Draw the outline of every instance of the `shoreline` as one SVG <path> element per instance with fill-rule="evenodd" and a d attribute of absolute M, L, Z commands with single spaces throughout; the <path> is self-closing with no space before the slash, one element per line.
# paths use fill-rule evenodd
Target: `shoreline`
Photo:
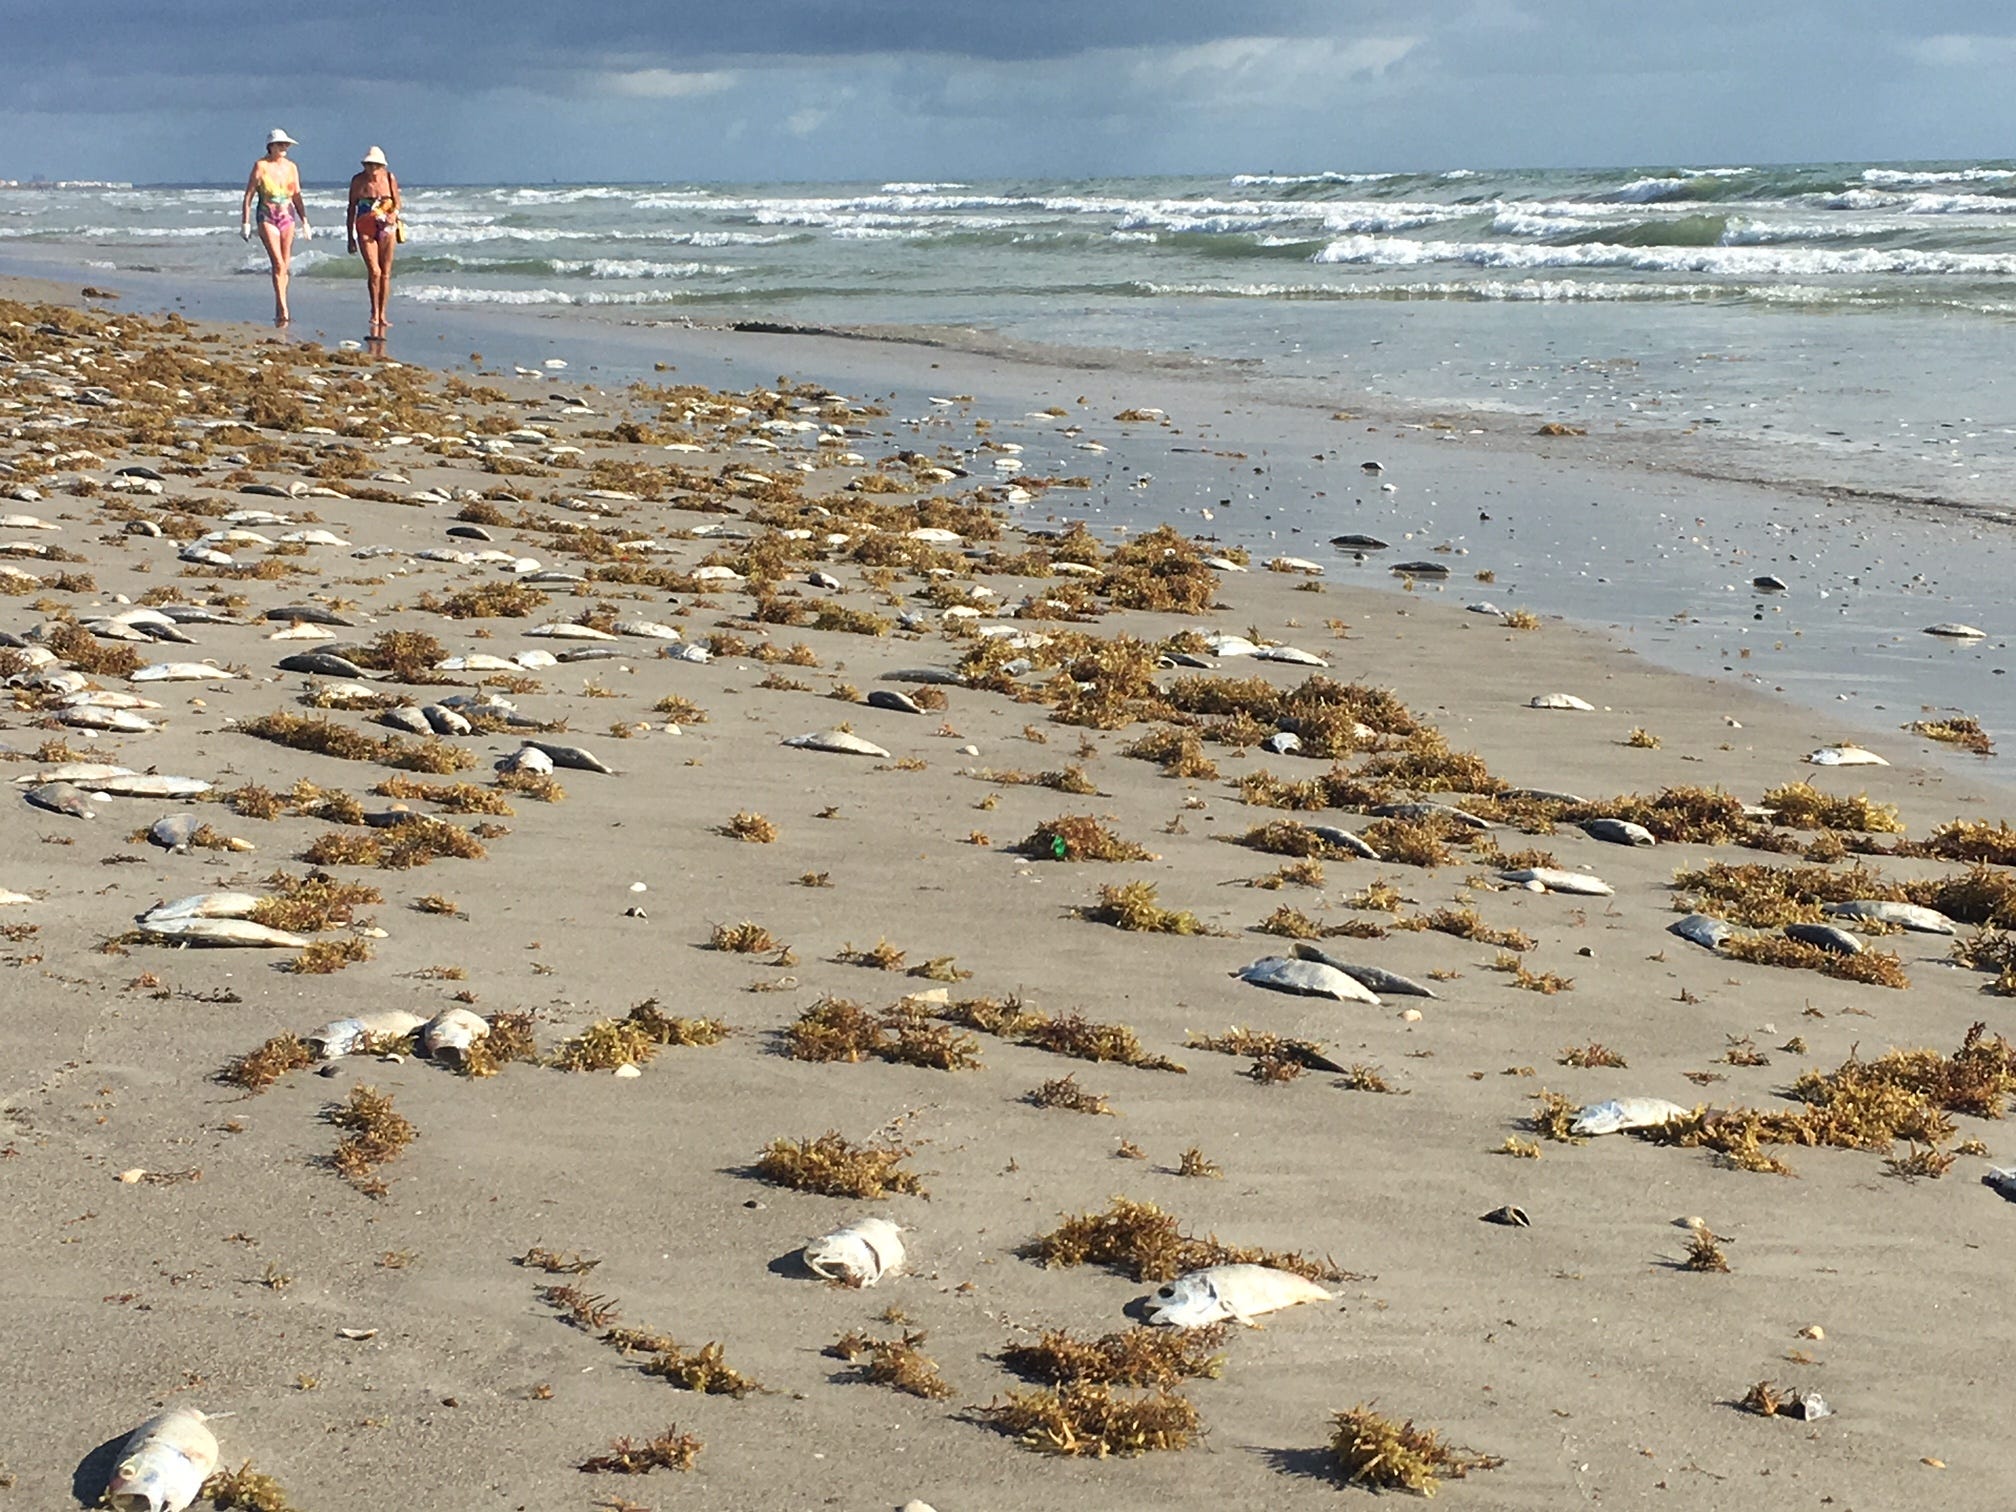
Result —
<path fill-rule="evenodd" d="M 1885 738 L 1890 767 L 1808 766 L 1839 723 L 1740 682 L 1712 685 L 1552 620 L 1525 630 L 1440 599 L 1300 572 L 1214 569 L 1181 540 L 1111 530 L 1124 487 L 1042 482 L 1077 451 L 1058 425 L 952 403 L 913 413 L 846 384 L 703 394 L 679 371 L 629 393 L 581 365 L 470 379 L 210 327 L 166 333 L 115 310 L 13 338 L 33 359 L 0 368 L 22 423 L 61 422 L 8 442 L 65 557 L 12 558 L 44 582 L 5 598 L 9 632 L 153 604 L 212 609 L 165 646 L 38 631 L 159 728 L 87 735 L 40 689 L 9 713 L 10 777 L 70 753 L 215 783 L 202 799 L 93 798 L 96 820 L 20 804 L 0 843 L 18 1013 L 0 1020 L 0 1137 L 18 1284 L 0 1338 L 20 1382 L 0 1466 L 37 1506 L 96 1496 L 118 1437 L 165 1402 L 217 1413 L 225 1463 L 249 1459 L 307 1506 L 380 1506 L 425 1484 L 445 1507 L 579 1506 L 609 1494 L 733 1507 L 1335 1507 L 1329 1414 L 1367 1401 L 1504 1462 L 1443 1489 L 1451 1504 L 1542 1509 L 1577 1495 L 1630 1504 L 1682 1484 L 1705 1509 L 1746 1508 L 1759 1475 L 1841 1503 L 1994 1502 L 2013 1387 L 1993 1367 L 2002 1316 L 1980 1273 L 2008 1218 L 1980 1177 L 2006 1126 L 1955 1108 L 1932 1136 L 1949 1178 L 1884 1179 L 1917 1145 L 1766 1144 L 1798 1177 L 1727 1167 L 1741 1144 L 1546 1138 L 1542 1089 L 1580 1105 L 1628 1095 L 1805 1117 L 1787 1089 L 1805 1072 L 1841 1078 L 1893 1046 L 1951 1051 L 2004 1001 L 1936 935 L 1870 933 L 1909 988 L 1739 959 L 1674 937 L 1675 870 L 1810 865 L 1870 888 L 1942 888 L 1949 907 L 2016 927 L 2016 848 L 1971 874 L 1943 826 L 2010 813 L 2007 789 Z M 1220 1374 L 1183 1384 L 1206 1433 L 1190 1450 L 1086 1461 L 1021 1448 L 989 1409 L 1026 1390 L 1000 1352 L 1055 1327 L 1089 1338 L 1124 1327 L 1152 1280 L 1028 1258 L 1033 1240 L 1119 1196 L 1158 1204 L 1194 1236 L 1321 1257 L 1335 1296 L 1219 1340 Z M 636 1076 L 524 1063 L 463 1077 L 405 1047 L 287 1070 L 262 1091 L 216 1079 L 235 1056 L 365 1008 L 523 1015 L 542 1058 L 649 999 L 657 1015 L 729 1024 L 719 1043 L 628 1044 Z M 281 896 L 314 871 L 383 896 L 302 915 L 321 952 L 175 949 L 131 934 L 151 902 L 223 887 Z M 760 1180 L 758 1151 L 827 1131 L 900 1145 L 928 1194 L 843 1201 Z M 794 1057 L 792 1027 L 830 997 L 941 1035 L 980 1065 L 946 1071 L 878 1052 Z M 1261 991 L 1230 974 L 1324 929 L 1323 949 L 1433 987 L 1371 1004 Z M 910 1226 L 908 1271 L 859 1292 L 814 1281 L 795 1258 L 805 1239 L 869 1212 Z M 1129 478 L 1218 431 L 1172 409 L 1169 428 L 1028 384 L 1021 415 L 1062 407 Z M 712 1341 L 764 1391 L 741 1398 L 683 1389 L 605 1335 L 617 1323 L 691 1352 Z M 853 1330 L 919 1341 L 949 1385 L 937 1400 L 890 1392 L 829 1352 Z M 414 1137 L 364 1168 L 336 1163 L 328 1112 L 362 1083 L 392 1097 Z M 1323 1044 L 1345 1071 L 1270 1077 L 1194 1041 L 1237 1025 Z M 576 1467 L 670 1424 L 705 1441 L 695 1469 L 615 1482 Z M 585 748 L 614 772 L 560 768 L 563 802 L 493 771 L 526 738 Z M 1802 780 L 1840 823 L 1896 816 L 1905 834 L 1768 825 L 1741 807 Z M 1379 862 L 1229 843 L 1285 822 L 1336 825 L 1388 847 Z M 1604 844 L 1533 786 L 1674 826 L 1658 847 Z M 1804 1426 L 1732 1406 L 1758 1379 L 1823 1391 L 1837 1419 Z M 542 1299 L 534 1249 L 583 1253 L 598 1322 Z M 1133 1031 L 1086 1060 L 1082 1033 L 993 1032 L 1007 1003 Z M 1523 850 L 1613 886 L 1604 897 L 1530 891 L 1495 875 Z M 1139 881 L 1196 933 L 1116 928 L 1104 890 Z M 397 734 L 397 709 L 487 695 L 468 734 Z M 1141 852 L 1109 863 L 1043 843 L 1083 815 Z M 1381 798 L 1469 804 L 1498 827 L 1373 818 Z M 1298 648 L 1320 666 L 1223 653 L 1191 667 L 1205 629 Z M 1730 1237 L 1731 1275 L 1686 1271 L 1685 1214 Z M 845 722 L 882 755 L 823 754 L 782 743 Z M 147 843 L 147 826 L 185 814 L 213 831 L 184 854 Z M 1019 476 L 1041 505 L 1005 521 L 973 491 Z M 218 677 L 134 681 L 113 666 L 208 659 Z M 1118 1117 L 1031 1103 L 1067 1074 Z M 210 530 L 257 530 L 205 564 L 177 550 Z M 343 648 L 364 672 L 275 665 L 316 648 Z M 1712 903 L 1762 937 L 1776 926 L 1734 895 Z M 1307 754 L 1266 754 L 1256 739 L 1290 721 Z M 951 1022 L 912 997 L 994 1001 Z M 1267 484 L 1258 452 L 1209 464 Z M 1529 708 L 1555 691 L 1585 696 L 1587 713 Z M 743 921 L 773 934 L 760 953 L 732 949 Z M 1531 1228 L 1478 1221 L 1512 1203 Z"/>

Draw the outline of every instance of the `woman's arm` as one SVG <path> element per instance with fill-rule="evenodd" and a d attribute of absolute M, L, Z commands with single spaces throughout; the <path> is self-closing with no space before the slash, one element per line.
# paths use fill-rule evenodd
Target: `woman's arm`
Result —
<path fill-rule="evenodd" d="M 356 208 L 358 192 L 358 182 L 362 175 L 353 175 L 346 197 L 346 238 L 348 250 L 353 253 L 358 251 L 356 228 Z"/>
<path fill-rule="evenodd" d="M 387 174 L 391 187 L 392 213 L 396 219 L 402 210 L 403 203 L 397 177 L 388 169 Z"/>
<path fill-rule="evenodd" d="M 307 218 L 298 169 L 291 174 L 291 201 L 294 211 L 304 230 L 307 226 Z"/>
<path fill-rule="evenodd" d="M 251 217 L 251 210 L 257 183 L 258 167 L 256 163 L 248 175 L 241 205 L 241 225 L 248 230 Z"/>

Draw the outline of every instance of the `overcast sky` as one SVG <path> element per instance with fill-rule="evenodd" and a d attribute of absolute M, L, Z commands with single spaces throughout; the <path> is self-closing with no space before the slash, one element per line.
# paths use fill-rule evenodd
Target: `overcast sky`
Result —
<path fill-rule="evenodd" d="M 2016 155 L 2016 7 L 2007 0 L 705 0 L 360 0 L 254 8 L 235 0 L 0 0 L 7 78 L 0 95 L 0 176 L 239 181 L 274 123 L 301 139 L 297 157 L 311 181 L 347 176 L 367 143 L 381 142 L 407 182 L 950 179 L 1156 173 L 1667 164 Z"/>

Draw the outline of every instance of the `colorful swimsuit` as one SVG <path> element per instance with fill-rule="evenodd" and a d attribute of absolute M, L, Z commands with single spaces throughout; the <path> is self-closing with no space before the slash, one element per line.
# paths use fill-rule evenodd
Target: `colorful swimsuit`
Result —
<path fill-rule="evenodd" d="M 256 174 L 256 192 L 258 199 L 258 218 L 262 226 L 269 225 L 280 231 L 285 231 L 294 226 L 296 221 L 292 200 L 295 189 L 294 185 L 268 176 L 266 170 L 267 164 L 262 163 Z"/>
<path fill-rule="evenodd" d="M 396 216 L 391 196 L 359 197 L 353 204 L 356 233 L 360 239 L 371 237 L 382 238 L 394 235 L 396 228 Z"/>

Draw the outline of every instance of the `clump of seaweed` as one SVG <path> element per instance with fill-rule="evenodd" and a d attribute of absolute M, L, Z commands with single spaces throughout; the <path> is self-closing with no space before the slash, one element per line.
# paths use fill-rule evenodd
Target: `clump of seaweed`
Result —
<path fill-rule="evenodd" d="M 1904 727 L 1911 732 L 1932 740 L 1953 745 L 1982 756 L 1994 755 L 1993 741 L 1975 718 L 1964 716 L 1956 716 L 1945 720 L 1916 721 Z"/>
<path fill-rule="evenodd" d="M 283 968 L 293 974 L 331 974 L 351 965 L 369 959 L 371 955 L 369 941 L 357 935 L 344 938 L 314 941 L 285 964 Z"/>
<path fill-rule="evenodd" d="M 1515 986 L 1547 995 L 1573 989 L 1573 979 L 1563 977 L 1551 972 L 1532 972 L 1517 954 L 1502 951 L 1491 964 L 1491 969 L 1508 974 Z"/>
<path fill-rule="evenodd" d="M 234 1058 L 218 1073 L 218 1080 L 256 1094 L 265 1090 L 285 1075 L 313 1064 L 315 1058 L 311 1049 L 291 1032 L 270 1038 L 255 1050 Z"/>
<path fill-rule="evenodd" d="M 1201 738 L 1195 729 L 1164 725 L 1122 748 L 1122 756 L 1155 762 L 1168 776 L 1205 780 L 1217 779 L 1219 768 L 1203 751 Z"/>
<path fill-rule="evenodd" d="M 1375 1411 L 1372 1404 L 1361 1404 L 1334 1415 L 1330 1450 L 1346 1483 L 1378 1489 L 1404 1489 L 1432 1497 L 1442 1479 L 1463 1479 L 1470 1470 L 1496 1468 L 1503 1460 L 1446 1443 L 1435 1430 L 1419 1428 L 1410 1420 L 1399 1424 Z"/>
<path fill-rule="evenodd" d="M 1192 912 L 1166 909 L 1159 904 L 1157 885 L 1144 879 L 1122 884 L 1101 886 L 1097 903 L 1079 908 L 1080 916 L 1090 921 L 1108 924 L 1123 930 L 1197 936 L 1209 932 Z"/>
<path fill-rule="evenodd" d="M 1312 1280 L 1336 1279 L 1341 1274 L 1334 1265 L 1296 1253 L 1222 1244 L 1214 1234 L 1200 1240 L 1181 1233 L 1179 1219 L 1153 1204 L 1115 1196 L 1104 1213 L 1082 1213 L 1066 1219 L 1057 1229 L 1034 1240 L 1029 1254 L 1051 1269 L 1088 1264 L 1105 1266 L 1140 1282 L 1164 1282 L 1188 1271 L 1229 1263 L 1254 1263 L 1292 1272 Z"/>
<path fill-rule="evenodd" d="M 565 1042 L 555 1051 L 550 1063 L 558 1069 L 571 1072 L 612 1071 L 624 1065 L 640 1066 L 652 1059 L 658 1048 L 657 1042 L 646 1028 L 627 1019 L 605 1019 L 591 1024 Z"/>
<path fill-rule="evenodd" d="M 1222 1167 L 1207 1157 L 1201 1148 L 1192 1146 L 1181 1153 L 1176 1174 L 1188 1178 L 1222 1179 L 1224 1174 Z"/>
<path fill-rule="evenodd" d="M 248 1512 L 297 1512 L 277 1480 L 253 1468 L 249 1458 L 234 1469 L 221 1469 L 211 1474 L 204 1482 L 198 1494 L 220 1512 L 233 1512 L 236 1508 Z"/>
<path fill-rule="evenodd" d="M 468 783 L 430 784 L 402 776 L 394 776 L 383 780 L 371 789 L 374 794 L 400 800 L 418 800 L 432 803 L 449 812 L 493 815 L 509 817 L 515 812 L 500 793 Z"/>
<path fill-rule="evenodd" d="M 1093 1093 L 1081 1087 L 1075 1080 L 1074 1073 L 1044 1083 L 1026 1094 L 1024 1100 L 1035 1107 L 1054 1108 L 1091 1115 L 1118 1116 L 1104 1095 Z"/>
<path fill-rule="evenodd" d="M 764 927 L 752 921 L 745 920 L 733 925 L 713 925 L 709 943 L 713 950 L 744 954 L 765 953 L 782 949 L 782 943 Z"/>
<path fill-rule="evenodd" d="M 873 947 L 857 948 L 850 942 L 843 945 L 835 957 L 837 962 L 887 971 L 899 970 L 903 965 L 907 953 L 893 945 L 883 937 Z"/>
<path fill-rule="evenodd" d="M 1466 905 L 1454 908 L 1439 908 L 1432 913 L 1395 920 L 1392 928 L 1413 931 L 1429 930 L 1516 951 L 1532 950 L 1537 942 L 1533 937 L 1516 928 L 1503 928 L 1487 925 L 1473 907 Z"/>
<path fill-rule="evenodd" d="M 1098 1458 L 1131 1457 L 1150 1451 L 1186 1449 L 1201 1428 L 1195 1405 L 1180 1394 L 1161 1386 L 1134 1396 L 1118 1395 L 1105 1383 L 1076 1381 L 1055 1388 L 1016 1393 L 981 1410 L 985 1416 L 1027 1448 L 1065 1456 Z"/>
<path fill-rule="evenodd" d="M 1622 1056 L 1600 1043 L 1593 1041 L 1585 1046 L 1570 1046 L 1563 1049 L 1559 1058 L 1559 1064 L 1579 1068 L 1627 1068 L 1627 1062 Z"/>
<path fill-rule="evenodd" d="M 892 1192 L 920 1196 L 928 1195 L 919 1177 L 901 1165 L 914 1151 L 894 1143 L 856 1144 L 834 1130 L 813 1139 L 775 1139 L 759 1154 L 754 1174 L 773 1184 L 824 1195 L 879 1199 Z"/>
<path fill-rule="evenodd" d="M 1096 1062 L 1115 1062 L 1139 1068 L 1184 1073 L 1186 1068 L 1168 1058 L 1148 1053 L 1129 1026 L 1094 1022 L 1075 1012 L 1024 1027 L 1017 1040 L 1022 1044 L 1051 1053 Z"/>
<path fill-rule="evenodd" d="M 1425 868 L 1432 868 L 1447 864 L 1454 859 L 1448 843 L 1453 838 L 1467 838 L 1471 832 L 1466 829 L 1458 830 L 1448 821 L 1418 821 L 1394 818 L 1377 819 L 1362 832 L 1361 838 L 1388 861 Z"/>
<path fill-rule="evenodd" d="M 626 1021 L 637 1027 L 656 1045 L 679 1047 L 707 1047 L 720 1043 L 731 1031 L 725 1023 L 716 1019 L 679 1017 L 664 1013 L 654 997 L 632 1006 Z"/>
<path fill-rule="evenodd" d="M 1682 1268 L 1692 1271 L 1706 1273 L 1729 1273 L 1730 1267 L 1716 1235 L 1705 1228 L 1696 1227 L 1691 1230 L 1686 1259 L 1682 1263 Z"/>
<path fill-rule="evenodd" d="M 379 889 L 363 883 L 341 881 L 318 872 L 300 876 L 276 871 L 264 880 L 271 893 L 256 906 L 248 917 L 254 922 L 273 929 L 302 934 L 314 933 L 355 923 L 355 909 L 384 902 Z"/>
<path fill-rule="evenodd" d="M 723 1347 L 717 1342 L 708 1342 L 692 1352 L 675 1347 L 657 1354 L 641 1368 L 645 1374 L 659 1377 L 682 1389 L 710 1395 L 726 1395 L 737 1399 L 767 1390 L 761 1384 L 737 1371 L 726 1363 Z"/>
<path fill-rule="evenodd" d="M 1898 989 L 1910 986 L 1898 955 L 1888 951 L 1866 950 L 1856 954 L 1845 954 L 1784 936 L 1763 934 L 1735 934 L 1724 941 L 1720 950 L 1729 958 L 1758 964 L 1812 970 L 1835 978 Z"/>
<path fill-rule="evenodd" d="M 719 827 L 719 833 L 730 838 L 752 843 L 769 844 L 778 838 L 779 830 L 773 822 L 759 813 L 743 811 L 735 814 L 723 825 Z"/>
<path fill-rule="evenodd" d="M 1223 1323 L 1196 1328 L 1166 1329 L 1138 1326 L 1087 1340 L 1063 1330 L 1045 1330 L 1034 1343 L 1011 1344 L 1000 1352 L 1003 1365 L 1026 1379 L 1054 1385 L 1083 1382 L 1136 1387 L 1172 1386 L 1184 1380 L 1219 1377 L 1225 1362 L 1220 1350 L 1229 1330 Z"/>
<path fill-rule="evenodd" d="M 1771 811 L 1779 824 L 1806 830 L 1845 830 L 1869 833 L 1902 833 L 1904 826 L 1894 805 L 1872 801 L 1865 792 L 1849 797 L 1830 795 L 1801 780 L 1766 791 L 1760 805 Z"/>
<path fill-rule="evenodd" d="M 602 1262 L 598 1259 L 589 1259 L 574 1251 L 557 1251 L 541 1246 L 533 1246 L 515 1262 L 522 1267 L 539 1270 L 548 1274 L 580 1275 L 589 1273 Z"/>
<path fill-rule="evenodd" d="M 325 1114 L 327 1121 L 346 1132 L 332 1155 L 330 1165 L 366 1196 L 383 1197 L 387 1186 L 377 1174 L 378 1167 L 397 1157 L 416 1136 L 415 1125 L 394 1109 L 392 1097 L 364 1084 L 358 1084 L 342 1104 L 333 1105 Z"/>
<path fill-rule="evenodd" d="M 472 1079 L 482 1079 L 499 1074 L 504 1066 L 511 1063 L 538 1063 L 539 1056 L 531 1014 L 518 1012 L 497 1014 L 490 1017 L 488 1034 L 477 1037 L 463 1052 L 458 1068 L 461 1074 Z"/>
<path fill-rule="evenodd" d="M 695 1435 L 679 1432 L 675 1424 L 649 1439 L 640 1442 L 626 1437 L 613 1439 L 609 1452 L 586 1459 L 577 1467 L 581 1472 L 593 1474 L 645 1474 L 657 1469 L 691 1471 L 704 1445 Z"/>
<path fill-rule="evenodd" d="M 1927 838 L 1923 845 L 1924 853 L 1941 859 L 1992 864 L 2005 867 L 2016 866 L 2016 829 L 2005 820 L 1993 826 L 1985 821 L 1956 820 L 1939 825 Z"/>
<path fill-rule="evenodd" d="M 977 1042 L 970 1036 L 960 1036 L 901 1004 L 881 1014 L 872 1013 L 856 1003 L 828 995 L 806 1010 L 785 1033 L 786 1052 L 794 1059 L 816 1062 L 858 1062 L 871 1058 L 948 1070 L 978 1067 Z"/>
<path fill-rule="evenodd" d="M 858 1367 L 858 1379 L 866 1383 L 885 1385 L 896 1391 L 928 1400 L 945 1399 L 955 1392 L 939 1373 L 939 1367 L 920 1347 L 926 1336 L 921 1332 L 910 1332 L 894 1339 L 879 1339 L 860 1331 L 849 1331 L 828 1347 L 826 1353 Z"/>
<path fill-rule="evenodd" d="M 1041 859 L 1064 861 L 1102 861 L 1109 862 L 1155 860 L 1155 856 L 1142 847 L 1111 832 L 1092 815 L 1073 816 L 1067 815 L 1042 823 L 1015 848 L 1022 854 Z"/>
<path fill-rule="evenodd" d="M 280 711 L 246 720 L 234 727 L 241 733 L 295 749 L 356 761 L 375 761 L 391 767 L 434 774 L 448 774 L 474 766 L 476 758 L 471 752 L 431 737 L 413 744 L 393 737 L 377 739 L 325 717 L 311 717 Z"/>

